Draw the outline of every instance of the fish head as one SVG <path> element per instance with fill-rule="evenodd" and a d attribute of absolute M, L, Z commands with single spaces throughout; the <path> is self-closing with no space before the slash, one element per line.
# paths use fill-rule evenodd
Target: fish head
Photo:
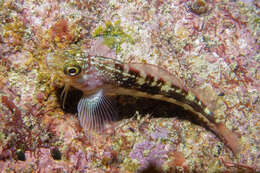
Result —
<path fill-rule="evenodd" d="M 76 81 L 74 80 L 82 76 L 84 64 L 88 64 L 88 59 L 86 55 L 83 51 L 78 48 L 70 47 L 71 48 L 63 49 L 58 49 L 46 55 L 46 64 L 48 68 L 48 72 L 50 73 L 51 77 L 51 83 L 55 85 L 55 86 L 62 87 L 64 86 L 63 92 L 61 94 L 61 98 L 65 103 L 66 96 L 70 87 L 73 86 L 74 88 L 72 81 Z"/>
<path fill-rule="evenodd" d="M 49 70 L 49 71 L 54 79 L 56 82 L 56 80 L 61 81 L 61 85 L 63 85 L 67 83 L 73 78 L 79 77 L 79 76 L 82 72 L 82 68 L 84 64 L 87 64 L 89 58 L 86 55 L 83 51 L 78 48 L 71 48 L 56 50 L 53 52 L 49 53 L 46 57 L 46 64 Z"/>

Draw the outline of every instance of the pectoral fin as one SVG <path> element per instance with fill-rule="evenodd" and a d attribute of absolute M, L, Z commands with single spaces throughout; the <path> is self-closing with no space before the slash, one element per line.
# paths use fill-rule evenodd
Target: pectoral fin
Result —
<path fill-rule="evenodd" d="M 92 95 L 82 97 L 78 104 L 77 108 L 78 110 L 78 117 L 81 125 L 86 133 L 93 130 L 96 131 L 102 130 L 106 123 L 109 123 L 115 120 L 117 116 L 117 112 L 116 112 L 114 107 L 110 100 L 106 95 L 105 97 L 103 90 L 99 90 L 98 92 Z"/>

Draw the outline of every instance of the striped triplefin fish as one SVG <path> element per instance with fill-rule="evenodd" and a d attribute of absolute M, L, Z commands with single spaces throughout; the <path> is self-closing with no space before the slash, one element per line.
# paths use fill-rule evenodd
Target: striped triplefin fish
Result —
<path fill-rule="evenodd" d="M 180 106 L 193 113 L 195 117 L 213 131 L 232 151 L 235 154 L 239 153 L 239 144 L 235 134 L 226 128 L 224 124 L 216 122 L 213 114 L 204 102 L 199 99 L 191 89 L 187 88 L 184 84 L 184 82 L 167 71 L 154 65 L 137 63 L 126 63 L 110 58 L 99 56 L 95 56 L 91 57 L 85 57 L 81 59 L 77 59 L 65 61 L 63 68 L 63 71 L 65 75 L 65 88 L 62 94 L 63 98 L 63 106 L 69 86 L 79 89 L 83 92 L 83 96 L 80 100 L 77 107 L 79 120 L 86 133 L 92 130 L 100 130 L 108 122 L 113 121 L 117 113 L 110 100 L 110 96 L 119 95 L 127 95 L 155 99 L 168 102 Z"/>

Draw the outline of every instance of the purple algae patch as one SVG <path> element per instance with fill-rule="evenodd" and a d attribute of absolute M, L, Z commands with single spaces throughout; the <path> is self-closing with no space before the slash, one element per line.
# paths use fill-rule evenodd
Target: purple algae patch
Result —
<path fill-rule="evenodd" d="M 130 154 L 130 157 L 139 161 L 140 166 L 140 170 L 141 169 L 145 168 L 152 164 L 153 165 L 159 168 L 161 168 L 161 166 L 165 161 L 167 159 L 167 155 L 168 151 L 165 149 L 165 145 L 158 143 L 157 143 L 146 141 L 142 142 L 141 142 L 134 145 L 133 149 Z"/>
<path fill-rule="evenodd" d="M 152 139 L 157 140 L 155 139 L 162 138 L 167 138 L 168 132 L 168 130 L 163 128 L 156 128 L 154 132 L 151 133 L 151 135 Z"/>

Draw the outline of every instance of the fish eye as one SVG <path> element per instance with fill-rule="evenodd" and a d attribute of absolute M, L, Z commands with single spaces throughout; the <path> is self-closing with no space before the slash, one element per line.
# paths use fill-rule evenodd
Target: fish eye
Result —
<path fill-rule="evenodd" d="M 79 75 L 81 72 L 81 67 L 79 65 L 75 65 L 73 66 L 65 66 L 64 71 L 65 74 L 72 77 Z"/>

